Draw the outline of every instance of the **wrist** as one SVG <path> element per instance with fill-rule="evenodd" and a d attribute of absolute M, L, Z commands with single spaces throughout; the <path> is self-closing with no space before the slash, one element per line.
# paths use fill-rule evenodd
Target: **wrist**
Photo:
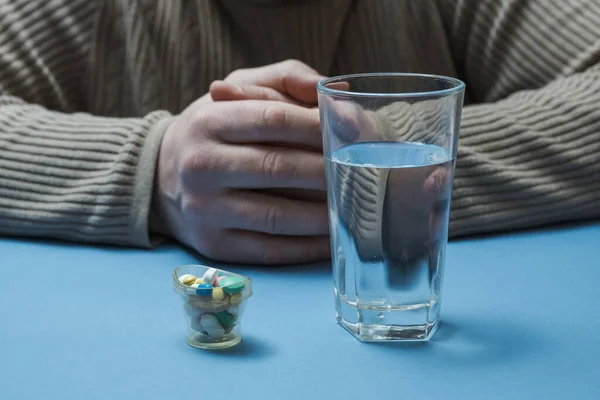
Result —
<path fill-rule="evenodd" d="M 156 199 L 157 195 L 154 193 L 153 197 L 150 210 L 148 223 L 149 231 L 154 234 L 165 236 L 169 236 L 169 231 L 165 220 L 163 211 L 159 201 Z"/>
<path fill-rule="evenodd" d="M 148 219 L 148 228 L 151 233 L 158 234 L 164 236 L 171 236 L 171 230 L 168 221 L 169 221 L 165 203 L 165 182 L 169 180 L 165 177 L 168 175 L 168 165 L 165 165 L 165 161 L 170 159 L 167 154 L 170 150 L 169 147 L 168 138 L 174 124 L 175 118 L 171 120 L 164 132 L 159 149 L 154 178 L 151 201 Z"/>

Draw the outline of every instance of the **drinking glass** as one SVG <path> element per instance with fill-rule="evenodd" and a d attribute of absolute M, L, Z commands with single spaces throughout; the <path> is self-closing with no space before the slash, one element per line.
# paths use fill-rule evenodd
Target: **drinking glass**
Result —
<path fill-rule="evenodd" d="M 436 330 L 440 319 L 441 292 L 446 250 L 451 195 L 465 85 L 460 80 L 448 77 L 418 74 L 387 73 L 350 75 L 325 79 L 318 84 L 319 102 L 326 168 L 336 313 L 338 322 L 360 341 L 403 340 L 428 340 Z"/>

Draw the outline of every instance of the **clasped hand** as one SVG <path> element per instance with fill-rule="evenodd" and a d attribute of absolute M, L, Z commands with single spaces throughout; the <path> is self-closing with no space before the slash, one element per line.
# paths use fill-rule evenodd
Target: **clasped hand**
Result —
<path fill-rule="evenodd" d="M 235 71 L 223 81 L 213 83 L 208 94 L 192 104 L 173 120 L 164 135 L 159 155 L 154 192 L 151 229 L 165 235 L 171 236 L 208 257 L 229 262 L 272 264 L 302 263 L 326 259 L 330 255 L 323 155 L 315 86 L 322 77 L 315 71 L 298 61 L 288 61 L 266 67 Z"/>

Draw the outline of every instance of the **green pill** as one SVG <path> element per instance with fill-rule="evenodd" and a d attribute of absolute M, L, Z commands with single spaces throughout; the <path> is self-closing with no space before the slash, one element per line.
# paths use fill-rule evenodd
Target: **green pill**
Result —
<path fill-rule="evenodd" d="M 218 284 L 223 290 L 225 293 L 232 294 L 238 293 L 242 292 L 245 286 L 244 279 L 236 276 L 230 276 L 232 277 L 227 277 L 220 280 Z"/>

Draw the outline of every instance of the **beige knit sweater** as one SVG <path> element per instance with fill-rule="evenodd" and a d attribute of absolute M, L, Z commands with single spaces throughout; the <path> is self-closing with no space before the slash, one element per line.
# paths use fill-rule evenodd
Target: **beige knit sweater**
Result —
<path fill-rule="evenodd" d="M 290 58 L 300 59 L 326 75 L 372 71 L 411 71 L 458 76 L 467 82 L 469 103 L 464 110 L 451 217 L 451 236 L 527 227 L 561 221 L 600 217 L 600 0 L 591 0 L 73 0 L 0 0 L 0 234 L 42 236 L 84 241 L 146 246 L 151 244 L 147 225 L 155 164 L 160 141 L 170 116 L 204 94 L 212 80 L 221 79 L 236 68 L 263 65 Z"/>

